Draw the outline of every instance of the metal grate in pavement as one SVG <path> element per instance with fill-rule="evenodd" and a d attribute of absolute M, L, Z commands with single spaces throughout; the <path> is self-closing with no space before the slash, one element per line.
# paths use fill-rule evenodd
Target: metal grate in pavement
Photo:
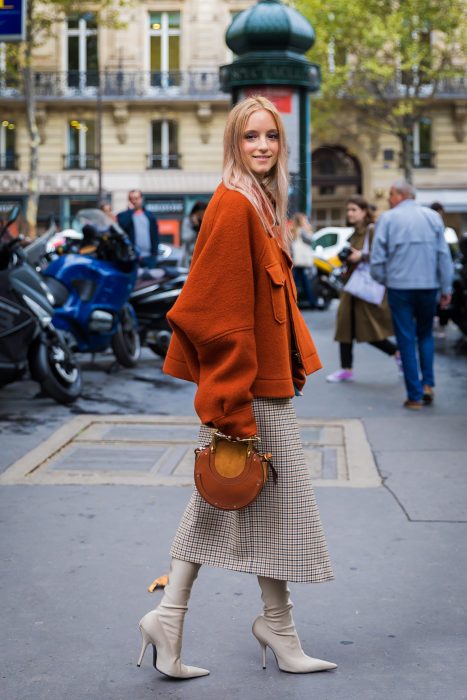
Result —
<path fill-rule="evenodd" d="M 58 485 L 62 484 L 165 485 L 192 485 L 194 456 L 193 451 L 196 446 L 199 423 L 193 417 L 163 416 L 82 415 L 74 418 L 59 429 L 48 439 L 6 470 L 0 477 L 0 484 Z M 381 483 L 361 421 L 354 419 L 330 420 L 298 419 L 306 459 L 315 485 L 374 487 Z"/>

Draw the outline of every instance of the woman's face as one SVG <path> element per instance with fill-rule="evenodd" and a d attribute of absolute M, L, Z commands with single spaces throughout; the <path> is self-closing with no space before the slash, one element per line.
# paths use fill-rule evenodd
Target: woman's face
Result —
<path fill-rule="evenodd" d="M 245 164 L 254 174 L 256 178 L 260 181 L 267 175 L 277 162 L 279 151 L 279 133 L 274 119 L 271 113 L 266 110 L 260 109 L 251 114 L 246 124 L 241 143 L 241 150 Z"/>
<path fill-rule="evenodd" d="M 357 205 L 353 203 L 349 203 L 346 208 L 347 219 L 350 225 L 356 225 L 364 221 L 366 214 L 366 210 L 362 209 Z"/>

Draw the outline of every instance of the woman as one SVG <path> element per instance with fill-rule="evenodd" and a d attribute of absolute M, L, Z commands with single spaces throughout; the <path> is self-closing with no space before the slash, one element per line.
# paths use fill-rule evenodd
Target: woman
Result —
<path fill-rule="evenodd" d="M 386 295 L 380 305 L 371 304 L 349 294 L 343 291 L 337 315 L 335 339 L 340 345 L 341 369 L 327 376 L 327 381 L 335 383 L 353 381 L 353 341 L 368 343 L 390 356 L 394 357 L 400 372 L 402 367 L 399 353 L 396 345 L 387 338 L 393 334 L 391 315 Z M 361 261 L 368 261 L 369 255 L 374 234 L 373 212 L 368 202 L 361 195 L 355 195 L 348 200 L 346 209 L 348 225 L 354 226 L 354 231 L 349 240 L 351 248 L 346 261 L 348 267 L 347 274 L 347 280 Z M 368 242 L 368 253 L 362 252 L 366 238 Z"/>
<path fill-rule="evenodd" d="M 291 232 L 291 248 L 293 263 L 293 272 L 294 280 L 298 288 L 302 288 L 311 308 L 317 308 L 318 304 L 308 275 L 308 271 L 313 265 L 313 251 L 311 245 L 312 228 L 305 213 L 298 212 L 292 217 Z"/>
<path fill-rule="evenodd" d="M 325 541 L 302 448 L 291 397 L 304 386 L 306 376 L 321 366 L 308 330 L 298 310 L 286 241 L 287 149 L 283 124 L 274 105 L 260 95 L 243 100 L 230 112 L 224 135 L 224 160 L 223 181 L 216 190 L 205 213 L 186 284 L 169 317 L 174 334 L 163 369 L 169 374 L 198 383 L 194 406 L 202 422 L 199 445 L 209 444 L 213 427 L 234 439 L 244 439 L 257 435 L 261 438 L 261 451 L 271 451 L 279 483 L 268 481 L 256 501 L 242 511 L 221 511 L 207 504 L 195 490 L 182 518 L 171 549 L 172 561 L 167 585 L 160 606 L 143 617 L 140 624 L 143 640 L 140 662 L 147 644 L 154 645 L 156 669 L 174 678 L 190 678 L 208 674 L 207 670 L 183 665 L 180 660 L 183 621 L 192 586 L 202 563 L 258 575 L 265 612 L 254 621 L 253 630 L 263 653 L 263 666 L 267 646 L 274 651 L 280 670 L 302 673 L 336 668 L 333 664 L 304 655 L 292 619 L 287 581 L 318 582 L 333 578 Z"/>

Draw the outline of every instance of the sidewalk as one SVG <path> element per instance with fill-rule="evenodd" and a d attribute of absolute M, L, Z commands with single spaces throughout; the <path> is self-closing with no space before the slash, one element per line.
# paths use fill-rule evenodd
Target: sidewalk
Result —
<path fill-rule="evenodd" d="M 332 341 L 333 313 L 305 313 L 326 368 L 310 379 L 304 397 L 296 400 L 297 415 L 306 418 L 362 418 L 384 485 L 374 488 L 318 487 L 316 492 L 336 577 L 334 582 L 317 586 L 291 585 L 296 620 L 303 646 L 310 654 L 339 663 L 336 672 L 298 676 L 280 673 L 270 652 L 266 671 L 260 667 L 260 648 L 250 632 L 251 624 L 261 607 L 255 577 L 206 567 L 201 569 L 186 620 L 184 661 L 211 669 L 211 676 L 186 682 L 169 681 L 152 669 L 149 649 L 141 669 L 135 668 L 140 646 L 137 620 L 160 600 L 160 593 L 148 594 L 145 586 L 167 570 L 169 544 L 191 491 L 189 487 L 109 486 L 0 486 L 3 621 L 1 697 L 5 700 L 215 700 L 222 698 L 306 700 L 467 700 L 466 644 L 467 500 L 467 356 L 454 354 L 448 339 L 446 352 L 437 355 L 436 405 L 414 414 L 401 408 L 405 394 L 393 361 L 367 345 L 355 348 L 356 382 L 352 385 L 328 385 L 324 375 L 336 368 L 337 346 Z M 151 387 L 138 385 L 145 413 L 191 414 L 192 387 L 185 385 L 178 392 L 161 381 L 152 405 L 147 402 Z M 3 469 L 47 436 L 44 425 L 35 435 L 13 436 L 8 428 L 2 434 Z M 53 429 L 72 416 L 53 409 Z"/>

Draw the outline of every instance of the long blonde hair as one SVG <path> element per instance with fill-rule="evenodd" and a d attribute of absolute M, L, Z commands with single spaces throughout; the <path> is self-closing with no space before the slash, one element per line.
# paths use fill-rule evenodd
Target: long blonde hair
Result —
<path fill-rule="evenodd" d="M 306 214 L 302 212 L 298 212 L 293 215 L 290 226 L 291 236 L 293 240 L 297 239 L 301 231 L 311 235 L 314 232 Z"/>
<path fill-rule="evenodd" d="M 282 120 L 278 111 L 274 104 L 266 98 L 260 95 L 255 95 L 241 101 L 230 111 L 224 133 L 224 155 L 223 178 L 224 185 L 229 189 L 241 192 L 252 204 L 255 208 L 265 229 L 273 236 L 280 239 L 281 243 L 286 246 L 289 236 L 286 224 L 287 216 L 288 182 L 288 158 L 286 136 Z M 266 110 L 273 116 L 279 136 L 279 152 L 277 161 L 260 185 L 253 172 L 246 165 L 241 149 L 241 145 L 247 122 L 252 113 L 259 110 Z"/>

